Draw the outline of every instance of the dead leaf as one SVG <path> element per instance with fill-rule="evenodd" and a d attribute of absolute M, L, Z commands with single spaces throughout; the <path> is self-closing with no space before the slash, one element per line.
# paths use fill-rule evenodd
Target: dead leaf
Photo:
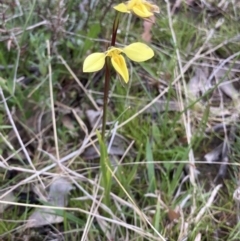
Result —
<path fill-rule="evenodd" d="M 231 98 L 234 103 L 237 104 L 239 101 L 239 94 L 235 87 L 233 85 L 231 81 L 229 80 L 234 78 L 234 73 L 230 72 L 232 71 L 221 69 L 219 69 L 215 74 L 215 78 L 217 79 L 218 83 L 221 82 L 219 85 L 219 89 L 226 95 L 230 98 Z"/>
<path fill-rule="evenodd" d="M 68 195 L 69 193 L 73 188 L 72 184 L 66 179 L 62 177 L 58 177 L 58 178 L 54 180 L 50 186 L 49 191 L 49 193 L 47 199 L 49 203 L 49 206 L 60 207 L 59 210 L 63 207 L 67 206 L 68 202 Z M 46 208 L 40 208 L 35 210 L 29 218 L 26 225 L 26 228 L 37 227 L 57 223 L 59 223 L 63 222 L 64 218 L 62 216 L 56 215 L 56 209 Z"/>
<path fill-rule="evenodd" d="M 205 159 L 207 163 L 212 163 L 218 161 L 219 161 L 220 157 L 223 147 L 223 143 L 222 143 L 210 152 L 204 155 L 204 159 Z"/>
<path fill-rule="evenodd" d="M 16 199 L 15 194 L 14 196 L 13 192 L 11 192 L 6 195 L 5 195 L 3 194 L 7 191 L 1 191 L 0 194 L 0 196 L 3 196 L 4 195 L 4 197 L 0 199 L 1 201 L 8 202 L 14 202 Z M 10 204 L 6 203 L 1 203 L 0 201 L 0 213 L 3 213 L 4 211 Z"/>
<path fill-rule="evenodd" d="M 240 201 L 240 186 L 234 191 L 233 198 L 239 205 Z"/>
<path fill-rule="evenodd" d="M 169 209 L 168 212 L 168 217 L 171 222 L 178 220 L 180 217 L 180 213 L 175 211 L 171 209 Z"/>
<path fill-rule="evenodd" d="M 64 115 L 62 118 L 62 120 L 63 126 L 72 131 L 75 130 L 74 122 L 73 121 L 68 115 Z"/>
<path fill-rule="evenodd" d="M 39 227 L 46 225 L 63 222 L 64 218 L 62 216 L 56 215 L 56 210 L 54 209 L 42 208 L 44 209 L 37 209 L 29 218 L 26 225 L 26 228 Z"/>
<path fill-rule="evenodd" d="M 195 100 L 199 98 L 201 96 L 205 94 L 208 90 L 212 88 L 210 81 L 208 81 L 208 68 L 197 68 L 196 67 L 194 76 L 192 77 L 188 83 L 188 85 L 189 95 L 190 99 Z"/>
<path fill-rule="evenodd" d="M 41 110 L 35 108 L 27 107 L 27 108 L 31 109 L 32 113 L 34 113 L 29 119 L 25 121 L 23 116 L 21 112 L 17 110 L 14 116 L 14 120 L 17 126 L 19 133 L 22 138 L 23 141 L 26 142 L 34 136 L 33 133 L 36 134 L 40 132 L 49 125 L 52 121 L 51 116 L 51 112 L 44 112 Z M 15 133 L 14 130 L 11 130 L 8 135 L 8 139 L 10 143 L 14 146 L 18 144 L 18 141 Z"/>
<path fill-rule="evenodd" d="M 95 125 L 102 112 L 103 111 L 99 111 L 91 110 L 92 109 L 86 111 L 86 115 L 90 124 L 91 127 L 93 128 Z"/>
<path fill-rule="evenodd" d="M 67 205 L 68 203 L 68 194 L 73 188 L 72 184 L 66 179 L 62 177 L 60 177 L 53 181 L 50 187 L 48 198 L 49 202 L 54 205 L 63 207 Z"/>

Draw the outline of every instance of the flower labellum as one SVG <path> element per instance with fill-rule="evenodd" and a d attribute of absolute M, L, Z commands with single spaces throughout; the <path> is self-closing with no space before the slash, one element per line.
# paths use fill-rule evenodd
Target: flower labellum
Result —
<path fill-rule="evenodd" d="M 135 14 L 139 17 L 144 18 L 148 18 L 152 16 L 153 16 L 154 11 L 155 13 L 159 13 L 160 11 L 158 6 L 153 4 L 152 3 L 145 0 L 131 0 L 124 3 L 119 4 L 114 7 L 114 9 L 120 12 L 127 13 L 133 12 Z"/>
<path fill-rule="evenodd" d="M 105 53 L 95 53 L 91 54 L 84 60 L 83 67 L 83 72 L 93 72 L 101 70 L 104 66 L 106 57 L 110 57 L 111 61 L 113 67 L 116 71 L 123 79 L 126 83 L 129 81 L 129 74 L 125 60 L 125 59 L 122 54 L 124 53 L 128 58 L 134 61 L 138 62 L 142 62 L 147 60 L 153 57 L 154 56 L 154 52 L 153 51 L 150 47 L 145 44 L 138 42 L 131 44 L 123 48 L 110 47 Z"/>

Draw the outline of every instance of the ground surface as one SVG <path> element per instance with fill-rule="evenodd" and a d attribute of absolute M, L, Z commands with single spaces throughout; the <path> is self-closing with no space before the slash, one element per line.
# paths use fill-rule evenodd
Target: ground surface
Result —
<path fill-rule="evenodd" d="M 82 72 L 83 61 L 89 53 L 105 51 L 109 44 L 115 12 L 112 8 L 118 1 L 80 1 L 72 0 L 46 1 L 2 0 L 0 4 L 0 90 L 1 99 L 0 112 L 1 177 L 0 234 L 1 240 L 166 240 L 176 241 L 219 240 L 227 241 L 240 240 L 239 217 L 237 188 L 239 183 L 239 74 L 240 70 L 239 54 L 240 44 L 239 1 L 155 1 L 162 11 L 155 15 L 155 24 L 145 22 L 133 15 L 122 15 L 117 38 L 117 46 L 123 46 L 138 41 L 144 42 L 153 48 L 155 55 L 153 59 L 142 63 L 128 62 L 130 80 L 127 85 L 113 72 L 111 81 L 107 124 L 110 170 L 100 164 L 97 130 L 101 130 L 101 114 L 103 99 L 104 71 L 87 74 Z M 37 212 L 50 212 L 50 225 L 41 220 L 34 224 L 29 219 Z M 64 206 L 56 210 L 52 206 Z"/>

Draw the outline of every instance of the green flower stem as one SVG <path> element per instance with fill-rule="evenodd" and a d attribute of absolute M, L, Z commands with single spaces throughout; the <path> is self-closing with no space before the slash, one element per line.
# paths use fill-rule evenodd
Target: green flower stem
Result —
<path fill-rule="evenodd" d="M 104 143 L 105 137 L 106 125 L 107 115 L 107 111 L 108 97 L 110 82 L 110 72 L 111 68 L 110 59 L 108 56 L 105 61 L 105 77 L 104 96 L 103 112 L 102 127 L 102 140 Z M 111 46 L 115 46 L 116 39 L 119 22 L 120 17 L 120 13 L 118 12 L 117 12 L 113 25 L 112 33 Z"/>

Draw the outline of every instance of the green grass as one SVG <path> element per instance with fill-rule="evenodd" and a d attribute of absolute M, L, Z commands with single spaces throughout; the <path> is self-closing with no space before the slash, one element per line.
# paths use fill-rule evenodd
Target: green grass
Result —
<path fill-rule="evenodd" d="M 39 179 L 45 183 L 57 175 L 65 175 L 74 183 L 75 188 L 69 196 L 69 203 L 65 210 L 57 210 L 57 215 L 64 216 L 63 224 L 52 224 L 51 231 L 60 235 L 65 240 L 170 240 L 210 240 L 238 240 L 239 234 L 238 209 L 232 197 L 239 181 L 239 125 L 236 124 L 236 139 L 230 146 L 228 172 L 221 182 L 221 188 L 214 182 L 219 166 L 205 163 L 203 156 L 224 140 L 224 132 L 206 134 L 205 129 L 216 124 L 210 109 L 212 95 L 216 88 L 189 102 L 184 84 L 189 82 L 194 75 L 196 67 L 208 65 L 215 66 L 239 51 L 239 42 L 235 39 L 228 41 L 239 34 L 238 13 L 240 8 L 229 3 L 226 9 L 215 16 L 211 16 L 211 11 L 205 6 L 197 13 L 192 12 L 196 6 L 191 8 L 183 3 L 178 11 L 170 16 L 167 3 L 163 1 L 156 1 L 161 7 L 161 13 L 156 15 L 156 22 L 152 27 L 152 41 L 148 44 L 154 49 L 155 55 L 153 59 L 139 64 L 128 61 L 130 80 L 127 85 L 113 72 L 111 81 L 107 129 L 113 131 L 108 137 L 108 141 L 115 135 L 121 139 L 119 143 L 113 143 L 114 151 L 107 159 L 106 148 L 97 135 L 101 130 L 100 126 L 93 128 L 86 114 L 88 110 L 100 111 L 103 95 L 104 71 L 87 74 L 82 72 L 83 61 L 89 53 L 105 51 L 110 41 L 114 11 L 110 6 L 97 1 L 87 1 L 84 12 L 79 6 L 79 1 L 20 1 L 20 6 L 4 1 L 0 5 L 0 52 L 0 86 L 21 139 L 25 147 L 21 147 L 17 138 L 13 133 L 13 127 L 4 104 L 0 105 L 1 183 L 0 188 L 16 188 L 16 193 L 27 186 L 32 188 L 40 183 Z M 1 215 L 0 240 L 16 240 L 26 234 L 34 240 L 45 240 L 50 234 L 49 229 L 39 228 L 16 231 L 15 229 L 23 225 L 33 211 L 31 203 L 25 202 L 26 210 L 17 204 L 11 205 Z M 142 20 L 132 15 L 122 15 L 117 40 L 118 47 L 142 40 Z M 238 68 L 239 60 L 238 56 L 226 65 L 230 72 Z M 86 154 L 87 148 L 92 148 L 100 142 L 101 158 L 96 157 L 96 150 Z M 17 178 L 9 181 L 6 169 L 18 170 Z M 231 102 L 225 103 L 225 110 L 229 110 L 230 116 L 238 111 Z M 62 168 L 52 160 L 59 155 L 60 160 L 65 159 Z M 239 90 L 239 72 L 235 72 L 235 86 Z M 28 162 L 23 150 L 27 152 L 36 170 Z M 177 105 L 183 104 L 184 110 L 172 107 L 173 102 Z M 38 177 L 33 174 L 45 168 L 49 169 L 42 172 Z M 200 171 L 199 176 L 194 176 L 192 171 Z M 198 103 L 205 107 L 200 110 L 196 107 Z M 222 25 L 215 25 L 223 19 Z M 57 126 L 54 132 L 53 123 Z M 48 57 L 48 47 L 51 51 Z M 220 115 L 219 122 L 223 121 Z"/>

